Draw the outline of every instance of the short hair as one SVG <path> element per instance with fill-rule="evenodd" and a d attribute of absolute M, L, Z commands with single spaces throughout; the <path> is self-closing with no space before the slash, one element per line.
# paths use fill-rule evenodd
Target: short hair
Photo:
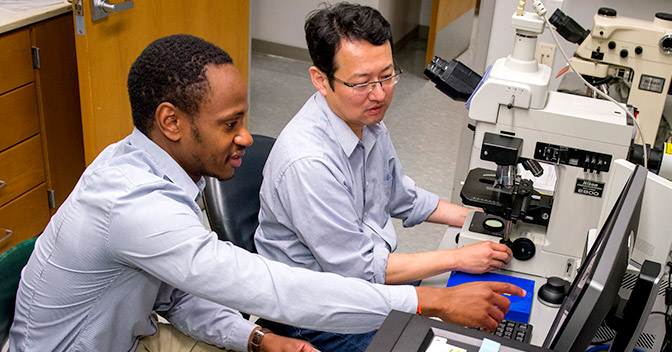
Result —
<path fill-rule="evenodd" d="M 389 41 L 392 46 L 392 34 L 389 22 L 376 9 L 366 6 L 342 2 L 333 6 L 326 4 L 308 14 L 304 28 L 308 50 L 314 65 L 320 70 L 327 75 L 332 89 L 333 85 L 334 72 L 338 69 L 335 59 L 336 52 L 340 49 L 340 43 L 343 38 L 351 41 L 360 40 L 365 40 L 374 45 L 382 45 Z"/>
<path fill-rule="evenodd" d="M 128 77 L 127 84 L 134 126 L 147 136 L 152 129 L 154 122 L 154 115 L 157 108 L 162 102 L 169 102 L 187 114 L 191 118 L 198 115 L 200 104 L 209 96 L 210 88 L 206 73 L 206 66 L 211 64 L 216 66 L 233 63 L 232 58 L 223 50 L 217 46 L 200 38 L 189 35 L 180 34 L 164 37 L 156 40 L 147 46 L 132 65 Z"/>

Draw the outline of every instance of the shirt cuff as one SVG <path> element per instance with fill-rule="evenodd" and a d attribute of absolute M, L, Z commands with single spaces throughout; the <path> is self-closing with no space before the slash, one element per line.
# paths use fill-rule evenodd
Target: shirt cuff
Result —
<path fill-rule="evenodd" d="M 248 320 L 244 319 L 240 319 L 239 322 L 236 322 L 236 326 L 232 327 L 225 343 L 226 349 L 232 349 L 238 351 L 248 351 L 248 344 L 250 336 L 253 330 L 259 326 Z"/>
<path fill-rule="evenodd" d="M 417 312 L 418 304 L 418 299 L 416 290 L 414 286 L 408 285 L 397 285 L 393 286 L 385 286 L 391 290 L 390 301 L 391 305 L 391 309 L 414 314 Z"/>
<path fill-rule="evenodd" d="M 411 227 L 423 222 L 437 209 L 439 201 L 439 196 L 417 186 L 416 191 L 416 203 L 408 217 L 403 222 L 403 227 Z"/>

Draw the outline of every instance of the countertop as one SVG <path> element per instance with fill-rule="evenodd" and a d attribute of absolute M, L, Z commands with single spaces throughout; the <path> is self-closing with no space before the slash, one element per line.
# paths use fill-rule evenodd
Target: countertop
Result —
<path fill-rule="evenodd" d="M 72 10 L 71 4 L 67 0 L 63 0 L 61 3 L 37 8 L 24 11 L 12 11 L 0 7 L 0 34 L 56 16 L 62 14 L 69 12 Z"/>

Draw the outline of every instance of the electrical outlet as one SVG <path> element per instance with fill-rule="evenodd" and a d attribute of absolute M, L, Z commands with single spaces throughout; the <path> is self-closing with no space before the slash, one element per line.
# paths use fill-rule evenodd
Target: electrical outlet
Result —
<path fill-rule="evenodd" d="M 537 50 L 536 57 L 537 61 L 541 64 L 547 65 L 552 68 L 555 52 L 556 46 L 552 44 L 544 43 L 539 43 Z"/>

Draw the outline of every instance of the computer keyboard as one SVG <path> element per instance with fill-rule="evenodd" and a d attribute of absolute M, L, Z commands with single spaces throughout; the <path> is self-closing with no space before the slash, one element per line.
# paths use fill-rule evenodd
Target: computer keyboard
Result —
<path fill-rule="evenodd" d="M 520 322 L 505 319 L 501 321 L 498 327 L 494 333 L 494 335 L 522 342 L 529 343 L 533 327 L 532 325 Z"/>

